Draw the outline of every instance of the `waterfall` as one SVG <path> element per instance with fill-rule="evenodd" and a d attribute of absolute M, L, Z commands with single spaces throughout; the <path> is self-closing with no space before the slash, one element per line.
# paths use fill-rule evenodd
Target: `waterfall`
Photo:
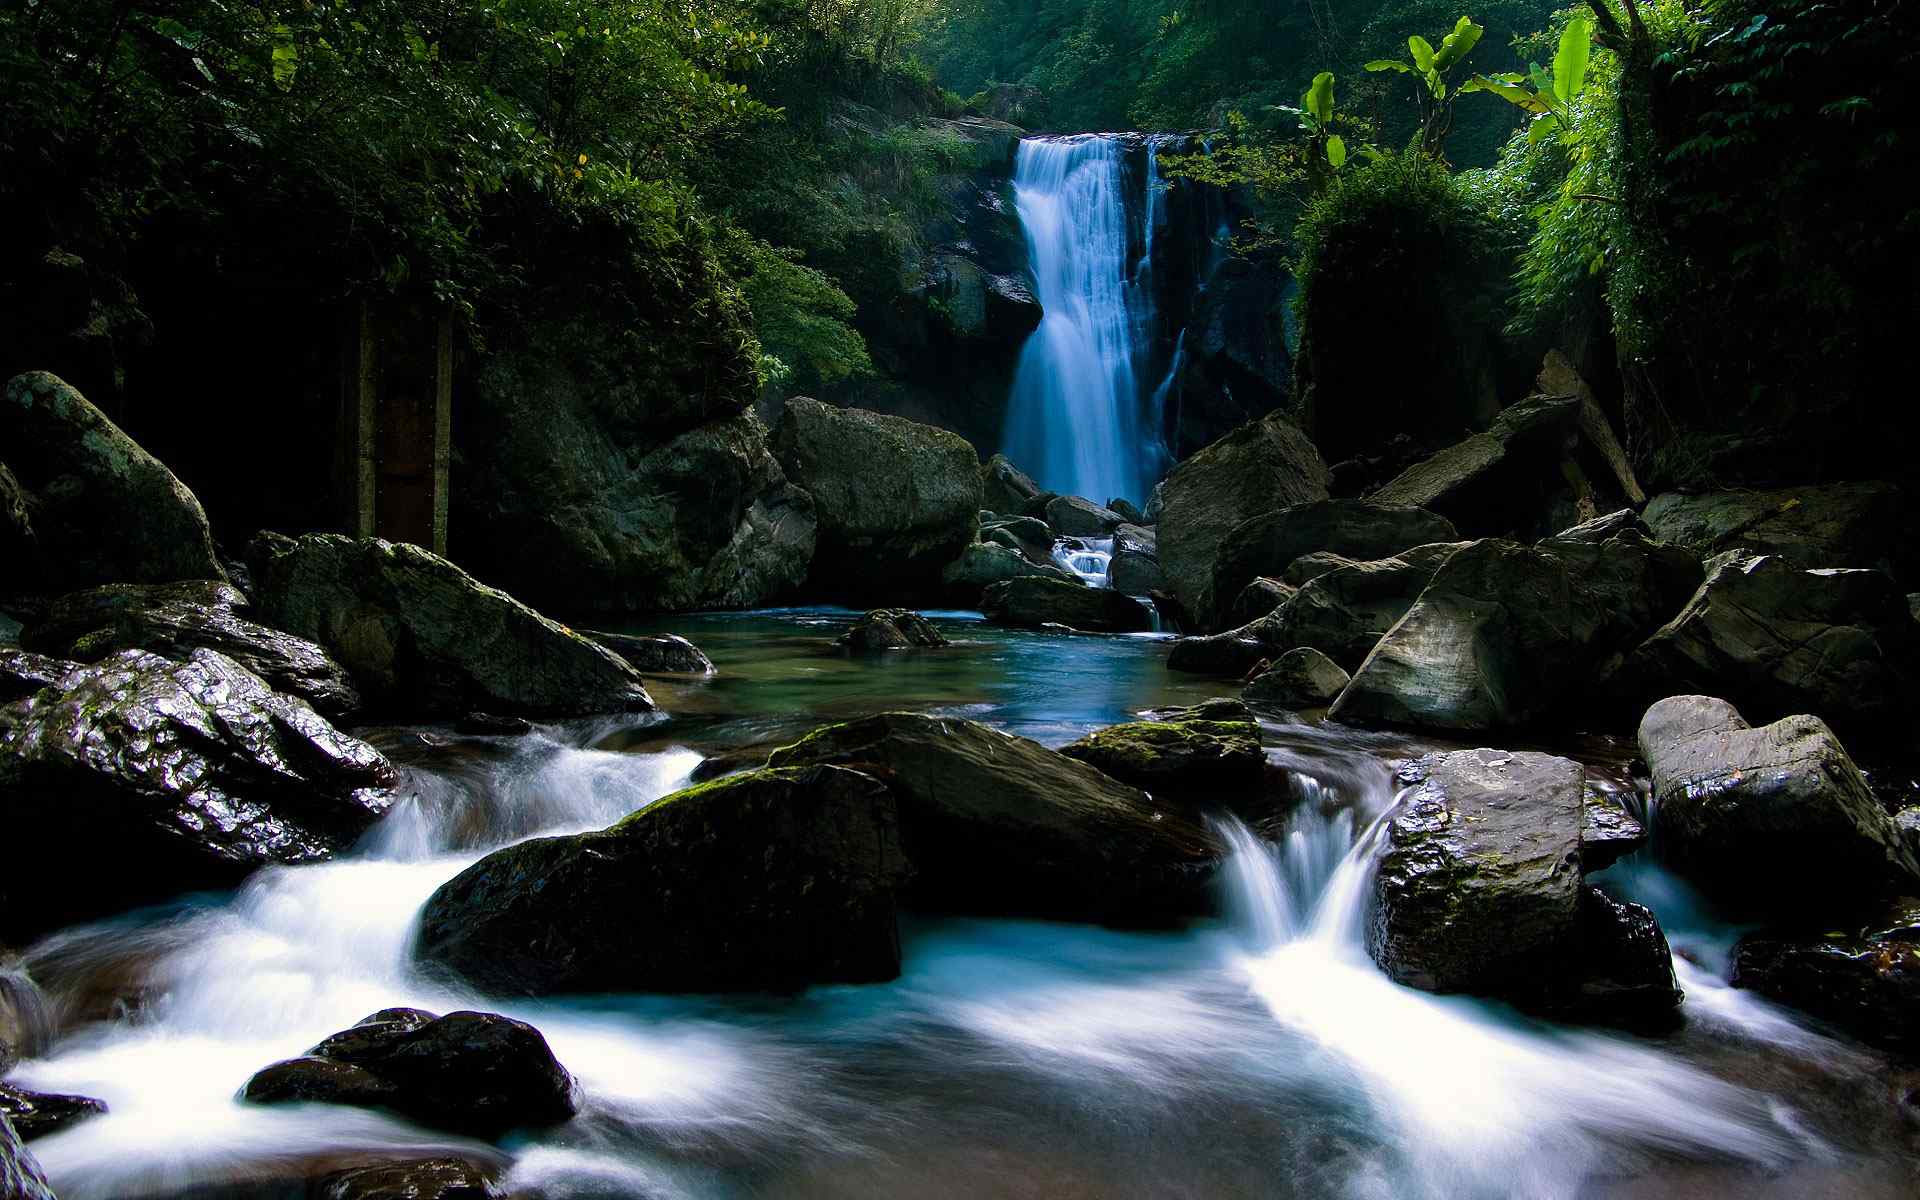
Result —
<path fill-rule="evenodd" d="M 1044 317 L 1021 353 L 1007 419 L 1006 452 L 1049 490 L 1105 501 L 1120 496 L 1143 502 L 1153 484 L 1156 463 L 1143 429 L 1136 361 L 1152 323 L 1150 294 L 1136 280 L 1141 265 L 1130 260 L 1126 178 L 1121 140 L 1108 135 L 1023 139 L 1017 154 L 1014 189 Z M 1148 212 L 1147 239 L 1159 212 Z"/>

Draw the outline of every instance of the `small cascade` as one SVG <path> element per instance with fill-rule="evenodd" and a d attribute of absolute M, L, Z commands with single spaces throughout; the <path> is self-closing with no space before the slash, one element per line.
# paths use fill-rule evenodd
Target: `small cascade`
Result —
<path fill-rule="evenodd" d="M 1051 558 L 1060 567 L 1073 573 L 1089 586 L 1099 588 L 1109 587 L 1109 574 L 1114 548 L 1114 538 L 1063 538 L 1055 543 Z"/>
<path fill-rule="evenodd" d="M 1122 141 L 1108 134 L 1025 139 L 1018 149 L 1014 185 L 1018 213 L 1025 230 L 1043 318 L 1021 353 L 1007 418 L 1006 451 L 1050 490 L 1102 500 L 1113 496 L 1145 497 L 1156 480 L 1158 465 L 1151 437 L 1143 436 L 1142 396 L 1136 372 L 1142 344 L 1152 324 L 1151 293 L 1138 284 L 1136 261 L 1129 257 L 1129 211 Z"/>

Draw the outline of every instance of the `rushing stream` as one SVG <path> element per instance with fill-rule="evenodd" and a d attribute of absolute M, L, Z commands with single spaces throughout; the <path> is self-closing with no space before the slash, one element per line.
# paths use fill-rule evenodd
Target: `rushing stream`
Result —
<path fill-rule="evenodd" d="M 1271 812 L 1216 817 L 1233 852 L 1222 881 L 1221 918 L 1179 933 L 1147 933 L 1000 919 L 910 923 L 903 976 L 888 985 L 819 988 L 794 998 L 599 997 L 510 1003 L 441 991 L 407 966 L 413 916 L 433 889 L 491 847 L 538 833 L 598 828 L 680 786 L 701 760 L 779 741 L 819 721 L 901 706 L 965 713 L 1056 745 L 1090 728 L 1210 691 L 1165 672 L 1163 641 L 1009 633 L 956 613 L 935 618 L 962 642 L 951 651 L 854 662 L 823 651 L 851 614 L 810 610 L 677 621 L 721 666 L 715 681 L 659 687 L 667 718 L 634 726 L 553 729 L 519 740 L 469 739 L 434 730 L 381 732 L 378 742 L 408 767 L 414 793 L 348 861 L 262 873 L 243 890 L 56 936 L 28 958 L 62 1012 L 99 1015 L 13 1074 L 24 1087 L 98 1095 L 113 1111 L 33 1145 L 65 1200 L 176 1194 L 190 1185 L 277 1180 L 370 1150 L 471 1145 L 369 1111 L 240 1105 L 234 1092 L 256 1071 L 387 1005 L 501 1010 L 536 1024 L 583 1086 L 582 1114 L 568 1125 L 507 1146 L 516 1161 L 506 1183 L 579 1197 L 1238 1197 L 1911 1196 L 1915 1133 L 1901 1122 L 1886 1065 L 1718 982 L 1712 947 L 1726 938 L 1655 864 L 1629 860 L 1604 878 L 1653 905 L 1700 964 L 1678 963 L 1688 995 L 1685 1030 L 1658 1040 L 1544 1025 L 1489 1003 L 1417 993 L 1388 982 L 1364 951 L 1368 873 L 1406 742 L 1308 724 L 1267 724 L 1268 757 L 1291 781 Z M 114 1017 L 112 998 L 132 991 L 144 1001 Z"/>

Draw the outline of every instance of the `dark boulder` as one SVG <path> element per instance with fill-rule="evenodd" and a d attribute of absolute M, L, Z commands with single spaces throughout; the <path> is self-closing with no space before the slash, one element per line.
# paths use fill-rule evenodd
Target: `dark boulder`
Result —
<path fill-rule="evenodd" d="M 1704 557 L 1739 548 L 1752 553 L 1777 555 L 1802 568 L 1876 568 L 1895 572 L 1909 564 L 1905 535 L 1908 511 L 1903 491 L 1888 482 L 1856 482 L 1763 491 L 1716 492 L 1700 494 L 1667 493 L 1654 497 L 1645 509 L 1645 520 L 1660 539 L 1686 548 Z"/>
<path fill-rule="evenodd" d="M 1109 536 L 1126 521 L 1119 514 L 1082 497 L 1058 495 L 1046 505 L 1045 522 L 1058 534 L 1071 537 L 1091 537 L 1096 538 Z"/>
<path fill-rule="evenodd" d="M 335 1172 L 318 1180 L 313 1189 L 315 1200 L 491 1200 L 502 1195 L 497 1185 L 503 1170 L 499 1164 L 460 1157 L 439 1157 L 423 1159 L 380 1162 Z"/>
<path fill-rule="evenodd" d="M 783 991 L 818 983 L 883 981 L 899 973 L 894 894 L 910 871 L 901 851 L 894 800 L 873 777 L 831 767 L 800 767 L 731 776 L 678 792 L 600 832 L 528 841 L 490 854 L 436 891 L 422 910 L 415 959 L 496 994 Z"/>
<path fill-rule="evenodd" d="M 981 540 L 993 542 L 1022 553 L 1039 562 L 1048 562 L 1057 538 L 1051 527 L 1042 519 L 1023 516 L 1006 516 L 982 513 Z"/>
<path fill-rule="evenodd" d="M 904 649 L 945 647 L 951 643 L 920 613 L 904 609 L 876 609 L 865 614 L 854 622 L 853 626 L 835 642 L 836 646 L 853 655 Z"/>
<path fill-rule="evenodd" d="M 1649 840 L 1645 827 L 1623 804 L 1615 791 L 1599 783 L 1590 776 L 1586 787 L 1581 840 L 1581 861 L 1583 870 L 1588 873 L 1602 870 L 1623 858 L 1644 848 Z"/>
<path fill-rule="evenodd" d="M 1920 905 L 1909 899 L 1896 904 L 1856 931 L 1797 936 L 1772 932 L 1745 937 L 1736 949 L 1731 983 L 1811 1014 L 1876 1045 L 1910 1057 L 1920 1054 L 1920 1025 L 1914 1018 L 1920 1010 Z"/>
<path fill-rule="evenodd" d="M 278 691 L 300 697 L 329 719 L 338 720 L 355 715 L 362 701 L 348 673 L 316 643 L 246 618 L 248 598 L 230 583 L 191 581 L 167 584 L 112 584 L 56 598 L 40 620 L 23 630 L 22 643 L 33 650 L 89 664 L 126 650 L 143 650 L 181 661 L 198 648 L 224 654 Z"/>
<path fill-rule="evenodd" d="M 1328 552 L 1359 560 L 1383 560 L 1416 546 L 1457 541 L 1458 535 L 1450 521 L 1418 508 L 1396 507 L 1349 499 L 1331 499 L 1294 505 L 1258 515 L 1231 530 L 1223 542 L 1215 563 L 1211 594 L 1223 600 L 1234 596 L 1257 576 L 1282 576 L 1297 559 L 1316 552 Z"/>
<path fill-rule="evenodd" d="M 983 502 L 987 508 L 997 513 L 1016 514 L 1025 511 L 1026 507 L 1042 494 L 1042 490 L 1034 480 L 1016 466 L 1003 454 L 995 454 L 981 468 Z"/>
<path fill-rule="evenodd" d="M 351 846 L 390 806 L 397 772 L 374 748 L 338 732 L 304 703 L 282 697 L 230 659 L 211 651 L 195 650 L 182 663 L 131 650 L 73 671 L 60 684 L 10 709 L 0 731 L 0 797 L 9 812 L 9 837 L 36 852 L 19 856 L 4 882 L 11 901 L 0 906 L 1 933 L 36 933 L 197 889 L 232 887 L 259 866 L 318 862 Z"/>
<path fill-rule="evenodd" d="M 1023 577 L 991 585 L 982 596 L 982 608 L 990 620 L 1010 626 L 1036 628 L 1048 625 L 1059 625 L 1086 632 L 1144 632 L 1153 629 L 1153 611 L 1126 594 L 1110 589 L 1092 588 L 1047 577 Z"/>
<path fill-rule="evenodd" d="M 1485 432 L 1476 433 L 1402 472 L 1367 498 L 1375 504 L 1424 508 L 1447 518 L 1465 535 L 1475 537 L 1511 535 L 1530 537 L 1549 531 L 1537 528 L 1549 511 L 1551 495 L 1565 485 L 1561 466 L 1576 439 L 1580 405 L 1575 397 L 1534 396 L 1503 410 Z"/>
<path fill-rule="evenodd" d="M 30 496 L 4 462 L 0 460 L 0 563 L 6 564 L 10 581 L 4 590 L 11 592 L 20 588 L 41 586 L 44 576 L 38 543 L 33 531 Z"/>
<path fill-rule="evenodd" d="M 43 689 L 55 685 L 80 664 L 12 648 L 0 648 L 0 706 L 32 696 Z"/>
<path fill-rule="evenodd" d="M 483 585 L 445 559 L 410 544 L 319 534 L 294 539 L 262 534 L 248 552 L 255 575 L 257 610 L 262 620 L 323 645 L 351 674 L 371 710 L 413 718 L 458 715 L 477 709 L 514 715 L 561 716 L 650 710 L 654 707 L 638 672 L 612 651 L 545 617 L 505 593 Z"/>
<path fill-rule="evenodd" d="M 1719 695 L 1763 719 L 1810 711 L 1851 735 L 1902 736 L 1913 728 L 1914 672 L 1920 664 L 1920 638 L 1904 595 L 1885 573 L 1872 570 L 1799 570 L 1777 556 L 1751 556 L 1735 553 L 1718 562 L 1684 607 L 1612 670 L 1607 685 L 1627 700 L 1643 704 L 1676 691 L 1695 690 Z"/>
<path fill-rule="evenodd" d="M 1653 913 L 1643 905 L 1615 900 L 1594 886 L 1582 889 L 1574 937 L 1561 956 L 1566 981 L 1535 1002 L 1538 1008 L 1562 1016 L 1597 1023 L 1653 1030 L 1677 1024 L 1683 996 L 1674 974 L 1670 944 Z"/>
<path fill-rule="evenodd" d="M 941 571 L 975 541 L 983 495 L 978 459 L 967 440 L 940 428 L 861 409 L 841 409 L 799 396 L 789 400 L 772 438 L 773 451 L 790 478 L 814 497 L 819 525 L 817 552 L 809 579 L 816 589 L 839 594 L 915 594 L 937 592 Z"/>
<path fill-rule="evenodd" d="M 1164 589 L 1166 580 L 1157 556 L 1137 549 L 1117 546 L 1108 567 L 1108 585 L 1110 590 L 1129 596 L 1149 596 Z"/>
<path fill-rule="evenodd" d="M 1327 499 L 1328 472 L 1317 451 L 1299 428 L 1277 412 L 1243 426 L 1184 461 L 1158 487 L 1150 514 L 1156 518 L 1161 563 L 1171 590 L 1186 612 L 1209 628 L 1217 628 L 1222 608 L 1233 596 L 1216 597 L 1213 590 L 1216 566 L 1229 535 L 1245 521 L 1279 507 Z"/>
<path fill-rule="evenodd" d="M 616 653 L 636 670 L 644 674 L 665 674 L 709 676 L 716 674 L 716 668 L 708 656 L 688 639 L 674 635 L 629 635 L 582 629 L 582 635 Z"/>
<path fill-rule="evenodd" d="M 1632 530 L 1599 544 L 1546 542 L 1534 548 L 1496 539 L 1474 543 L 1449 555 L 1412 607 L 1370 651 L 1330 714 L 1345 723 L 1453 730 L 1488 730 L 1531 725 L 1589 698 L 1591 676 L 1613 655 L 1643 638 L 1681 604 L 1699 569 L 1686 553 L 1650 543 Z"/>
<path fill-rule="evenodd" d="M 22 1143 L 5 1114 L 0 1112 L 0 1196 L 8 1200 L 55 1200 L 55 1196 L 38 1162 Z"/>
<path fill-rule="evenodd" d="M 1266 762 L 1257 725 L 1250 711 L 1239 702 L 1220 701 L 1188 709 L 1173 709 L 1148 718 L 1095 731 L 1060 749 L 1061 754 L 1092 765 L 1108 776 L 1157 796 L 1183 798 L 1212 807 L 1258 791 L 1263 782 Z"/>
<path fill-rule="evenodd" d="M 1227 618 L 1236 629 L 1268 616 L 1276 611 L 1297 593 L 1298 587 L 1277 579 L 1263 577 L 1255 579 L 1244 587 L 1229 606 Z"/>
<path fill-rule="evenodd" d="M 303 1056 L 269 1066 L 252 1077 L 242 1094 L 253 1103 L 326 1103 L 389 1109 L 429 1127 L 492 1140 L 514 1129 L 559 1125 L 577 1112 L 573 1077 L 554 1057 L 544 1037 L 529 1024 L 494 1014 L 466 1011 L 440 1016 L 414 1009 L 389 1009 L 373 1014 L 354 1027 L 326 1039 Z"/>
<path fill-rule="evenodd" d="M 1077 587 L 1081 585 L 1077 577 L 1063 568 L 1050 564 L 1037 563 L 1017 549 L 1001 544 L 977 543 L 967 547 L 957 559 L 942 571 L 942 582 L 954 599 L 976 605 L 987 588 L 1011 580 L 1029 578 L 1044 578 Z"/>
<path fill-rule="evenodd" d="M 1149 524 L 1143 512 L 1132 502 L 1123 498 L 1114 498 L 1109 500 L 1106 507 L 1120 516 L 1126 523 L 1136 526 L 1145 526 Z"/>
<path fill-rule="evenodd" d="M 49 372 L 31 372 L 11 379 L 0 396 L 0 449 L 31 519 L 31 531 L 42 576 L 37 582 L 41 590 L 66 590 L 110 582 L 152 582 L 223 578 L 205 513 L 192 491 L 76 390 Z"/>
<path fill-rule="evenodd" d="M 104 1102 L 86 1096 L 35 1093 L 0 1083 L 0 1114 L 10 1120 L 21 1141 L 31 1141 L 60 1131 L 108 1111 Z"/>
<path fill-rule="evenodd" d="M 1768 909 L 1845 905 L 1920 889 L 1920 866 L 1893 818 L 1880 806 L 1865 778 L 1831 730 L 1814 716 L 1792 716 L 1761 728 L 1750 727 L 1731 703 L 1704 696 L 1674 696 L 1651 706 L 1640 723 L 1637 741 L 1652 778 L 1656 830 L 1665 859 L 1714 893 L 1746 906 Z"/>
<path fill-rule="evenodd" d="M 1266 704 L 1289 708 L 1318 708 L 1330 704 L 1348 684 L 1350 677 L 1339 665 L 1318 650 L 1304 646 L 1285 652 L 1268 668 L 1248 683 L 1242 692 L 1242 698 L 1251 703 Z"/>
<path fill-rule="evenodd" d="M 860 767 L 884 779 L 898 800 L 904 848 L 916 871 L 909 899 L 930 911 L 1014 915 L 1130 924 L 1155 923 L 1208 911 L 1207 881 L 1221 856 L 1217 839 L 1201 825 L 1083 763 L 975 722 L 905 713 L 889 713 L 819 729 L 768 758 L 775 768 L 824 763 Z"/>

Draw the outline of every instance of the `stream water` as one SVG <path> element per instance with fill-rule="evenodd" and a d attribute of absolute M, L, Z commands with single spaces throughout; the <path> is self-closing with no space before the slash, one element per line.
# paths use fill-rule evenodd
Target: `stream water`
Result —
<path fill-rule="evenodd" d="M 1888 1065 L 1720 982 L 1715 950 L 1729 939 L 1657 864 L 1631 860 L 1607 874 L 1611 885 L 1654 904 L 1685 953 L 1686 1027 L 1658 1040 L 1540 1024 L 1495 1004 L 1411 992 L 1381 976 L 1364 952 L 1367 881 L 1381 818 L 1396 800 L 1391 763 L 1418 746 L 1299 721 L 1264 725 L 1269 757 L 1291 781 L 1268 811 L 1216 818 L 1231 849 L 1217 918 L 1181 932 L 1146 934 L 1031 921 L 912 920 L 902 976 L 888 985 L 819 988 L 791 998 L 605 997 L 505 1003 L 435 988 L 407 966 L 413 916 L 433 889 L 489 848 L 538 833 L 597 828 L 677 788 L 705 758 L 743 755 L 822 721 L 903 706 L 964 714 L 1055 744 L 1140 711 L 1213 692 L 1164 670 L 1165 641 L 1008 632 L 961 613 L 933 615 L 960 644 L 947 651 L 848 661 L 825 651 L 852 613 L 796 610 L 675 621 L 718 661 L 719 677 L 657 688 L 665 719 L 549 730 L 518 740 L 467 739 L 434 729 L 380 731 L 376 740 L 407 767 L 412 793 L 353 856 L 329 865 L 264 872 L 243 889 L 56 935 L 28 956 L 59 1012 L 93 1016 L 10 1077 L 27 1088 L 98 1095 L 113 1111 L 33 1145 L 65 1200 L 162 1195 L 227 1183 L 231 1195 L 283 1195 L 269 1184 L 368 1152 L 468 1145 L 370 1111 L 240 1105 L 234 1094 L 252 1073 L 387 1005 L 502 1010 L 537 1025 L 582 1084 L 582 1114 L 565 1127 L 509 1142 L 509 1183 L 561 1197 L 1342 1197 L 1913 1196 L 1917 1146 Z"/>

